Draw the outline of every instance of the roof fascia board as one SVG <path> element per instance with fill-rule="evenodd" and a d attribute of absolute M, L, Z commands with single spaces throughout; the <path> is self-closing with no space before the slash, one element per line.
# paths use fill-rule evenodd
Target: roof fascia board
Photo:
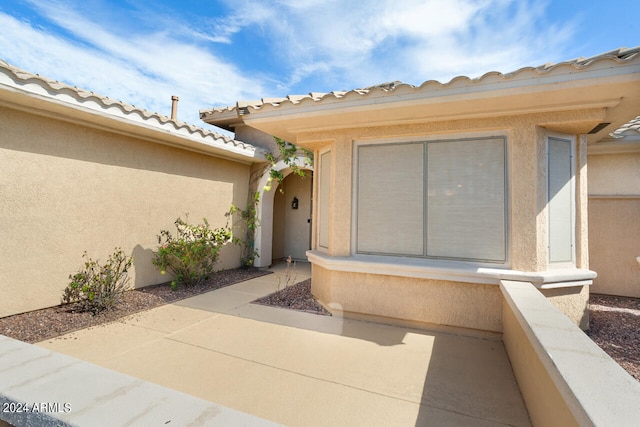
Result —
<path fill-rule="evenodd" d="M 620 103 L 620 98 L 613 98 L 598 102 L 551 104 L 527 108 L 510 108 L 507 114 L 503 109 L 485 110 L 480 112 L 468 113 L 449 114 L 444 110 L 440 114 L 417 118 L 401 120 L 394 119 L 386 120 L 375 120 L 375 126 L 378 127 L 401 125 L 406 125 L 429 122 L 437 122 L 455 120 L 461 120 L 491 118 L 509 116 L 517 116 L 527 114 L 547 113 L 579 110 L 602 110 L 614 107 Z M 348 125 L 343 125 L 337 126 L 333 123 L 320 127 L 304 127 L 298 126 L 288 127 L 287 130 L 292 133 L 313 132 L 320 132 L 330 130 L 336 130 L 363 127 L 370 127 L 371 123 L 359 123 L 353 122 Z M 260 123 L 269 123 L 271 120 L 256 118 L 248 124 L 258 127 Z"/>

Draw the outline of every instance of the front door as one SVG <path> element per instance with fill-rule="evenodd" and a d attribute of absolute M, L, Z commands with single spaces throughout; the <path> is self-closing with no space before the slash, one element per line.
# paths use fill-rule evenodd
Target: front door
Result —
<path fill-rule="evenodd" d="M 276 190 L 274 197 L 272 255 L 274 261 L 285 259 L 290 256 L 295 260 L 307 260 L 306 253 L 311 247 L 311 231 L 312 171 L 305 171 L 307 176 L 301 177 L 295 174 L 288 175 Z"/>

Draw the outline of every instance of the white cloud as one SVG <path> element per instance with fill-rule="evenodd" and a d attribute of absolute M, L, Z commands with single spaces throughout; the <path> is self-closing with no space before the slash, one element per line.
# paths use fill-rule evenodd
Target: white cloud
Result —
<path fill-rule="evenodd" d="M 75 41 L 53 35 L 8 15 L 0 13 L 0 57 L 26 70 L 59 80 L 153 111 L 166 115 L 170 114 L 171 95 L 180 96 L 179 119 L 203 126 L 198 116 L 199 109 L 220 105 L 230 105 L 241 99 L 254 98 L 265 90 L 259 81 L 245 76 L 231 64 L 224 62 L 205 49 L 193 44 L 181 42 L 162 32 L 142 34 L 129 33 L 117 34 L 68 8 L 55 6 L 51 8 L 44 6 L 39 11 L 75 37 Z"/>
<path fill-rule="evenodd" d="M 253 3 L 251 0 L 243 7 L 239 6 L 244 3 L 239 0 L 230 4 L 235 8 L 235 14 L 227 16 L 221 16 L 210 18 L 205 18 L 201 25 L 204 29 L 198 31 L 209 31 L 215 41 L 228 44 L 232 43 L 232 37 L 247 27 L 260 26 L 266 22 L 272 22 L 278 19 L 275 15 L 276 11 L 267 4 L 260 2 Z"/>
<path fill-rule="evenodd" d="M 557 57 L 572 34 L 570 25 L 562 30 L 542 24 L 546 2 L 531 0 L 406 0 L 399 2 L 392 0 L 372 0 L 365 3 L 358 2 L 281 0 L 272 5 L 274 13 L 264 15 L 261 24 L 272 29 L 274 52 L 289 69 L 289 85 L 310 79 L 321 79 L 326 83 L 335 82 L 333 89 L 349 89 L 392 80 L 403 80 L 417 85 L 427 79 L 448 80 L 458 75 L 478 75 L 494 70 L 508 72 L 526 65 L 537 65 L 539 60 Z M 241 12 L 251 9 L 258 1 L 235 2 Z M 288 85 L 285 78 L 281 84 Z"/>
<path fill-rule="evenodd" d="M 409 35 L 418 38 L 435 37 L 453 33 L 465 28 L 474 15 L 487 6 L 487 2 L 472 2 L 464 0 L 430 0 L 428 1 L 412 1 L 408 3 L 403 3 L 403 8 L 393 7 L 385 14 L 380 25 L 384 37 Z"/>
<path fill-rule="evenodd" d="M 530 0 L 371 0 L 366 3 L 336 0 L 222 0 L 230 13 L 217 16 L 183 15 L 150 5 L 137 4 L 129 20 L 123 11 L 99 0 L 83 4 L 79 0 L 62 2 L 27 0 L 45 20 L 42 28 L 0 13 L 0 57 L 23 68 L 164 114 L 169 114 L 171 94 L 180 96 L 180 118 L 199 125 L 198 110 L 218 105 L 232 105 L 238 100 L 316 91 L 346 90 L 398 79 L 416 85 L 430 78 L 444 82 L 458 75 L 477 76 L 492 70 L 508 72 L 526 65 L 535 65 L 555 58 L 563 59 L 561 52 L 572 34 L 571 26 L 560 28 L 544 23 L 546 2 Z M 61 31 L 64 36 L 56 36 L 44 29 L 47 25 Z"/>

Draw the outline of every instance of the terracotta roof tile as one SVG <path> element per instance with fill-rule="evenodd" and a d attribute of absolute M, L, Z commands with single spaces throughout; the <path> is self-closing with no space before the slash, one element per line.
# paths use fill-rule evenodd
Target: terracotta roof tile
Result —
<path fill-rule="evenodd" d="M 227 116 L 234 111 L 240 115 L 266 108 L 278 108 L 285 105 L 295 106 L 310 103 L 318 103 L 345 98 L 373 96 L 388 93 L 403 93 L 429 91 L 438 91 L 444 89 L 501 82 L 506 80 L 529 79 L 551 73 L 555 70 L 562 68 L 572 68 L 578 70 L 586 69 L 601 61 L 614 61 L 618 63 L 624 63 L 640 55 L 640 46 L 632 48 L 622 48 L 614 50 L 588 58 L 581 58 L 555 63 L 549 63 L 534 67 L 525 67 L 509 73 L 502 73 L 495 71 L 489 72 L 477 78 L 472 79 L 466 76 L 457 76 L 445 84 L 434 80 L 428 80 L 417 86 L 397 81 L 384 83 L 365 88 L 346 91 L 336 91 L 327 93 L 311 92 L 306 95 L 290 95 L 285 98 L 271 98 L 253 101 L 241 101 L 235 106 L 226 107 L 200 111 L 201 118 L 210 117 L 215 120 L 215 116 L 223 113 Z M 241 107 L 245 111 L 238 111 Z"/>
<path fill-rule="evenodd" d="M 626 136 L 637 135 L 640 131 L 640 115 L 634 119 L 630 121 L 610 134 L 614 138 L 623 138 Z"/>

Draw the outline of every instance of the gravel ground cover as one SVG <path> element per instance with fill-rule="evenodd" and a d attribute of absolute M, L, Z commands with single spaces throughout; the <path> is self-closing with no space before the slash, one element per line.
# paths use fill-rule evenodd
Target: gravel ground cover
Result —
<path fill-rule="evenodd" d="M 168 284 L 147 287 L 127 292 L 122 302 L 114 309 L 105 311 L 95 316 L 85 312 L 79 312 L 74 304 L 49 308 L 12 316 L 0 318 L 0 334 L 30 343 L 42 341 L 77 330 L 110 322 L 131 314 L 146 310 L 267 274 L 272 272 L 258 269 L 234 269 L 220 272 L 204 284 L 187 288 L 183 287 L 173 292 Z M 590 298 L 590 329 L 586 334 L 636 379 L 640 382 L 640 299 L 592 294 Z M 330 315 L 311 295 L 311 278 L 302 282 L 288 286 L 272 294 L 254 301 L 254 303 L 291 309 L 322 315 Z"/>
<path fill-rule="evenodd" d="M 590 294 L 590 328 L 587 335 L 638 381 L 640 381 L 640 299 L 593 294 Z"/>
<path fill-rule="evenodd" d="M 208 281 L 199 285 L 188 287 L 179 287 L 176 291 L 172 290 L 168 283 L 146 287 L 126 292 L 123 298 L 117 306 L 112 309 L 104 311 L 96 315 L 80 311 L 77 304 L 63 305 L 6 317 L 0 319 L 0 334 L 29 343 L 33 343 L 56 337 L 73 331 L 114 321 L 125 316 L 167 304 L 206 292 L 271 273 L 271 272 L 254 268 L 244 269 L 238 268 L 218 272 Z"/>
<path fill-rule="evenodd" d="M 252 303 L 265 305 L 274 306 L 323 315 L 331 315 L 324 307 L 315 300 L 311 293 L 311 278 L 285 288 L 255 301 Z"/>

